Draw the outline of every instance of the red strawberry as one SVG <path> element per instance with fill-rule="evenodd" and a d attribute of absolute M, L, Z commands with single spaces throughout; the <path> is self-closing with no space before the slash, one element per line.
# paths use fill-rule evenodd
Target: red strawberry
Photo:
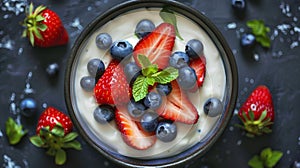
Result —
<path fill-rule="evenodd" d="M 28 37 L 30 41 L 30 42 L 33 46 L 44 47 L 50 47 L 62 45 L 67 44 L 69 39 L 67 31 L 66 31 L 60 18 L 55 12 L 49 9 L 44 6 L 41 6 L 37 7 L 33 12 L 33 5 L 31 2 L 29 9 L 29 11 L 27 11 L 27 16 L 24 21 L 23 26 L 26 28 L 23 33 L 23 37 Z"/>
<path fill-rule="evenodd" d="M 196 73 L 197 79 L 197 85 L 192 89 L 189 91 L 193 92 L 197 91 L 197 89 L 201 87 L 203 85 L 205 77 L 206 71 L 206 59 L 203 55 L 202 57 L 199 57 L 190 61 L 190 67 L 194 69 Z"/>
<path fill-rule="evenodd" d="M 149 148 L 153 145 L 154 145 L 156 141 L 156 137 L 153 133 L 149 133 L 142 130 L 142 129 L 137 122 L 133 119 L 129 115 L 126 107 L 121 107 L 119 108 L 118 108 L 115 114 L 115 120 L 119 130 L 121 132 L 123 140 L 127 143 L 126 144 L 136 149 L 140 150 L 144 150 Z"/>
<path fill-rule="evenodd" d="M 171 54 L 175 41 L 176 34 L 175 33 L 175 29 L 173 25 L 168 23 L 161 23 L 160 25 L 155 28 L 152 32 L 139 41 L 135 47 L 133 52 L 133 56 L 135 60 L 135 61 L 139 66 L 138 55 L 144 55 L 148 57 L 152 64 L 157 64 L 160 69 L 164 69 L 167 65 L 168 67 L 169 58 Z"/>
<path fill-rule="evenodd" d="M 121 65 L 118 61 L 114 60 L 112 60 L 109 64 L 107 68 L 104 73 L 98 81 L 94 89 L 94 93 L 96 100 L 98 104 L 108 104 L 121 105 L 126 103 L 129 102 L 131 95 L 131 89 L 128 83 L 127 82 L 123 69 Z"/>
<path fill-rule="evenodd" d="M 79 134 L 72 132 L 73 125 L 69 117 L 63 113 L 56 109 L 52 107 L 47 107 L 41 115 L 38 121 L 38 124 L 36 130 L 37 135 L 30 137 L 30 142 L 37 147 L 46 148 L 48 149 L 46 153 L 47 154 L 55 157 L 55 163 L 62 166 L 66 161 L 66 151 L 62 148 L 72 148 L 77 150 L 81 150 L 81 145 L 76 139 Z"/>
<path fill-rule="evenodd" d="M 52 107 L 47 107 L 41 115 L 38 121 L 38 124 L 36 129 L 36 133 L 39 134 L 41 129 L 48 126 L 51 128 L 49 128 L 50 132 L 59 122 L 61 124 L 64 129 L 64 133 L 67 134 L 71 132 L 73 128 L 73 125 L 69 117 L 63 113 L 56 109 Z"/>
<path fill-rule="evenodd" d="M 182 122 L 188 124 L 194 124 L 198 122 L 199 116 L 197 109 L 195 107 L 190 101 L 186 94 L 181 90 L 176 81 L 172 81 L 171 83 L 172 87 L 172 92 L 163 100 L 165 104 L 165 106 L 161 106 L 157 111 L 158 114 L 162 117 L 169 120 Z"/>
<path fill-rule="evenodd" d="M 240 109 L 238 113 L 239 118 L 240 118 L 244 125 L 243 129 L 244 129 L 249 133 L 251 133 L 248 135 L 261 135 L 265 133 L 269 133 L 271 132 L 270 125 L 272 125 L 274 120 L 274 114 L 275 116 L 274 110 L 271 93 L 267 87 L 263 85 L 261 85 L 254 89 L 254 90 L 249 96 L 243 105 Z"/>

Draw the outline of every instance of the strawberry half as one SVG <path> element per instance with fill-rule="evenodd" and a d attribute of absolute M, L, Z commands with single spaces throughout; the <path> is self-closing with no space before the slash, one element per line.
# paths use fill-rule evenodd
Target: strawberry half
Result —
<path fill-rule="evenodd" d="M 104 73 L 98 81 L 95 86 L 94 91 L 94 95 L 96 100 L 98 104 L 109 104 L 120 105 L 128 103 L 130 99 L 131 95 L 131 89 L 126 79 L 122 66 L 118 61 L 114 60 L 112 60 L 109 64 Z"/>
<path fill-rule="evenodd" d="M 140 66 L 138 59 L 138 55 L 144 55 L 148 57 L 152 64 L 157 64 L 159 68 L 160 69 L 164 69 L 167 65 L 168 67 L 169 59 L 170 55 L 171 55 L 175 40 L 176 35 L 174 26 L 172 24 L 166 23 L 161 23 L 160 25 L 155 28 L 152 32 L 143 38 L 138 42 L 134 48 L 133 55 L 134 58 L 136 63 Z"/>
<path fill-rule="evenodd" d="M 66 31 L 60 18 L 55 12 L 49 9 L 44 6 L 38 6 L 34 11 L 33 4 L 31 3 L 28 10 L 26 12 L 27 17 L 24 20 L 23 25 L 26 29 L 24 31 L 22 36 L 24 37 L 28 37 L 30 42 L 32 46 L 45 47 L 51 47 L 56 46 L 63 45 L 67 44 L 69 39 L 67 31 Z"/>
<path fill-rule="evenodd" d="M 141 126 L 133 119 L 129 115 L 126 107 L 121 107 L 119 108 L 118 108 L 115 114 L 115 120 L 118 128 L 122 135 L 122 137 L 125 143 L 130 146 L 136 149 L 140 150 L 144 150 L 149 148 L 154 145 L 156 141 L 156 137 L 153 133 L 149 133 L 142 130 Z"/>
<path fill-rule="evenodd" d="M 196 86 L 189 91 L 194 92 L 198 90 L 203 85 L 206 73 L 206 58 L 203 56 L 199 57 L 195 59 L 192 59 L 190 62 L 190 67 L 194 69 L 196 73 L 197 79 L 197 85 L 194 85 Z"/>
<path fill-rule="evenodd" d="M 274 108 L 271 94 L 268 88 L 264 85 L 261 85 L 254 89 L 254 90 L 249 96 L 238 112 L 239 117 L 243 123 L 243 124 L 242 128 L 246 130 L 249 134 L 248 133 L 249 136 L 260 135 L 271 132 L 270 126 L 273 124 L 275 112 L 274 113 Z"/>
<path fill-rule="evenodd" d="M 195 107 L 190 101 L 186 94 L 181 90 L 176 81 L 172 81 L 171 83 L 172 87 L 172 92 L 167 96 L 163 99 L 165 106 L 161 106 L 157 111 L 158 114 L 162 117 L 169 120 L 181 122 L 187 124 L 194 124 L 198 122 L 199 116 L 197 109 Z"/>
<path fill-rule="evenodd" d="M 78 137 L 78 133 L 72 132 L 73 125 L 69 117 L 60 111 L 52 107 L 47 107 L 41 115 L 38 121 L 38 124 L 36 130 L 37 135 L 30 137 L 30 142 L 37 147 L 47 148 L 46 154 L 50 155 L 55 157 L 55 162 L 57 165 L 61 165 L 65 163 L 67 158 L 66 157 L 66 151 L 62 148 L 71 148 L 77 150 L 81 150 L 81 144 L 76 140 L 74 140 Z"/>

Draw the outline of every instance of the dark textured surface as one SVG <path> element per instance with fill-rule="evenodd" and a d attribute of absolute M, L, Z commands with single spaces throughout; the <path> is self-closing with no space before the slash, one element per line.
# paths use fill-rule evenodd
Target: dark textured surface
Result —
<path fill-rule="evenodd" d="M 239 73 L 239 90 L 236 110 L 243 103 L 248 95 L 257 85 L 264 84 L 270 88 L 273 98 L 276 114 L 275 123 L 273 127 L 273 133 L 252 139 L 245 136 L 243 132 L 233 125 L 239 122 L 235 114 L 229 125 L 222 136 L 205 156 L 188 163 L 187 167 L 210 167 L 214 168 L 225 167 L 247 167 L 248 160 L 255 154 L 265 147 L 271 147 L 284 153 L 282 158 L 276 167 L 280 168 L 287 167 L 295 160 L 300 160 L 300 129 L 299 125 L 300 111 L 300 70 L 299 43 L 300 25 L 298 19 L 300 19 L 300 2 L 296 0 L 283 0 L 279 1 L 269 0 L 248 0 L 244 15 L 235 13 L 231 7 L 230 0 L 190 0 L 186 1 L 180 0 L 184 3 L 193 7 L 206 15 L 220 30 L 228 42 L 233 51 L 237 62 Z M 6 165 L 5 161 L 6 155 L 21 167 L 56 167 L 52 157 L 46 156 L 44 149 L 39 149 L 30 144 L 28 138 L 35 133 L 35 126 L 39 113 L 32 118 L 27 118 L 20 116 L 17 110 L 10 109 L 13 105 L 17 105 L 24 96 L 33 96 L 38 102 L 39 112 L 47 105 L 55 106 L 63 111 L 67 112 L 63 93 L 65 67 L 72 45 L 81 31 L 93 18 L 122 1 L 116 0 L 99 0 L 61 1 L 49 0 L 33 1 L 37 4 L 44 4 L 59 14 L 70 36 L 70 43 L 66 46 L 46 49 L 32 48 L 26 39 L 21 38 L 22 28 L 19 23 L 25 16 L 24 12 L 18 13 L 7 10 L 5 3 L 10 1 L 12 5 L 17 4 L 10 0 L 2 0 L 1 4 L 0 19 L 0 129 L 0 165 Z M 245 24 L 248 19 L 263 19 L 271 29 L 272 47 L 266 50 L 259 47 L 255 48 L 253 52 L 259 56 L 259 60 L 255 61 L 252 57 L 253 53 L 245 52 L 240 48 L 239 39 L 241 32 L 248 31 Z M 80 137 L 78 137 L 83 146 L 83 151 L 68 150 L 68 160 L 66 164 L 58 167 L 113 167 L 117 166 L 102 156 Z M 15 118 L 21 117 L 20 121 L 29 132 L 16 146 L 10 146 L 5 135 L 5 121 L 9 116 Z M 60 65 L 60 71 L 57 77 L 51 78 L 45 72 L 47 65 L 56 62 Z M 25 94 L 24 88 L 32 88 L 34 92 L 30 94 Z M 79 26 L 74 25 L 76 19 L 79 19 Z M 230 28 L 231 23 L 235 23 L 236 27 Z"/>

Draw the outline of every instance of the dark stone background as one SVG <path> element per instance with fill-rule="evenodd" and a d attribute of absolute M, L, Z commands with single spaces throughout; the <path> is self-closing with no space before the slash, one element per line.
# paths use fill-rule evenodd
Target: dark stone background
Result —
<path fill-rule="evenodd" d="M 225 167 L 247 167 L 247 163 L 251 156 L 260 152 L 263 148 L 268 147 L 282 151 L 284 155 L 276 167 L 281 168 L 286 168 L 295 160 L 300 160 L 300 129 L 299 125 L 300 111 L 298 104 L 300 100 L 300 52 L 298 44 L 300 40 L 300 27 L 299 23 L 300 15 L 300 0 L 247 0 L 247 6 L 244 14 L 237 14 L 232 8 L 229 0 L 178 0 L 183 3 L 191 6 L 203 13 L 218 27 L 228 42 L 235 56 L 239 72 L 239 88 L 236 110 L 243 103 L 251 91 L 257 86 L 261 84 L 267 85 L 272 93 L 276 114 L 275 123 L 273 127 L 273 133 L 252 139 L 245 136 L 244 132 L 233 126 L 239 122 L 235 114 L 222 136 L 205 156 L 188 163 L 185 167 L 197 168 L 202 167 L 216 168 Z M 106 159 L 84 141 L 82 137 L 77 138 L 82 143 L 83 151 L 68 150 L 68 162 L 63 166 L 55 166 L 53 158 L 46 155 L 44 149 L 39 149 L 30 144 L 28 137 L 34 135 L 38 114 L 31 118 L 22 117 L 18 110 L 18 104 L 23 97 L 32 96 L 38 101 L 39 114 L 47 104 L 67 112 L 63 92 L 65 67 L 72 45 L 82 30 L 93 18 L 121 2 L 120 0 L 81 0 L 77 1 L 57 0 L 48 0 L 32 1 L 36 4 L 44 4 L 59 14 L 69 34 L 70 40 L 69 45 L 46 49 L 34 48 L 29 45 L 27 39 L 21 38 L 22 30 L 20 23 L 25 16 L 23 4 L 27 0 L 2 0 L 0 14 L 0 141 L 0 164 L 4 167 L 8 164 L 7 159 L 11 159 L 15 164 L 26 168 L 49 167 L 118 167 L 113 163 Z M 246 26 L 246 21 L 252 19 L 262 19 L 271 29 L 270 35 L 272 40 L 272 47 L 266 50 L 258 46 L 251 52 L 243 52 L 239 43 L 240 34 L 249 30 Z M 5 133 L 5 122 L 8 117 L 12 117 L 22 123 L 29 132 L 16 146 L 9 146 Z M 48 64 L 57 62 L 60 66 L 59 76 L 53 78 L 48 77 L 45 70 Z M 22 8 L 12 9 L 20 4 Z M 253 59 L 254 54 L 260 59 Z M 32 94 L 25 94 L 32 90 Z"/>

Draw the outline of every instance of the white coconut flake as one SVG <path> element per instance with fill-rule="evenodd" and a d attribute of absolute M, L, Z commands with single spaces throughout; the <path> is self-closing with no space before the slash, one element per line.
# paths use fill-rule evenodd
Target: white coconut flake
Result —
<path fill-rule="evenodd" d="M 27 0 L 4 0 L 2 1 L 1 10 L 3 11 L 7 11 L 12 12 L 16 15 L 20 15 L 19 14 L 24 12 L 26 7 L 28 3 L 27 4 Z"/>
<path fill-rule="evenodd" d="M 0 138 L 3 137 L 3 134 L 1 130 L 0 131 Z"/>
<path fill-rule="evenodd" d="M 78 30 L 82 30 L 83 28 L 84 27 L 80 24 L 80 20 L 77 16 L 75 19 L 74 17 L 73 23 L 72 21 L 71 26 L 78 29 Z"/>
<path fill-rule="evenodd" d="M 11 41 L 10 37 L 8 35 L 4 36 L 1 40 L 0 44 L 0 48 L 8 49 L 9 50 L 13 50 L 14 48 L 15 43 L 12 39 Z"/>
<path fill-rule="evenodd" d="M 295 41 L 291 43 L 290 48 L 291 49 L 292 49 L 298 46 L 299 44 L 299 42 L 297 41 Z"/>
<path fill-rule="evenodd" d="M 227 28 L 230 29 L 236 29 L 237 28 L 237 24 L 234 22 L 227 24 Z"/>

